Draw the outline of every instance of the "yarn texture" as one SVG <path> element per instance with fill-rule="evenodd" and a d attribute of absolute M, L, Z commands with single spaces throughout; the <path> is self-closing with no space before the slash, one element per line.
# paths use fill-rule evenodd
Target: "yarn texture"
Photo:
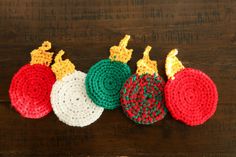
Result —
<path fill-rule="evenodd" d="M 174 75 L 174 79 L 169 79 L 165 87 L 165 91 L 166 105 L 169 111 L 174 118 L 183 122 L 188 125 L 193 126 L 202 124 L 206 121 L 215 113 L 218 99 L 218 95 L 216 87 L 213 81 L 204 73 L 198 70 L 189 68 L 185 68 Z"/>
<path fill-rule="evenodd" d="M 73 63 L 68 59 L 63 60 L 62 57 L 63 56 L 65 52 L 62 50 L 61 49 L 57 55 L 56 54 L 54 61 L 56 62 L 51 66 L 52 70 L 56 76 L 57 81 L 58 80 L 61 80 L 63 77 L 69 74 L 71 74 L 75 71 L 75 67 Z"/>
<path fill-rule="evenodd" d="M 101 115 L 104 109 L 94 104 L 91 99 L 87 96 L 85 86 L 85 80 L 86 74 L 80 71 L 76 71 L 64 77 L 60 80 L 57 80 L 52 89 L 51 96 L 52 107 L 55 114 L 56 114 L 60 121 L 61 121 L 68 125 L 73 126 L 83 127 L 88 125 L 96 121 Z"/>
<path fill-rule="evenodd" d="M 166 105 L 172 116 L 174 118 L 188 125 L 193 126 L 199 125 L 204 123 L 215 113 L 217 105 L 218 99 L 218 95 L 216 87 L 213 81 L 204 73 L 199 70 L 184 67 L 181 62 L 176 56 L 178 53 L 178 49 L 174 49 L 167 55 L 165 68 L 166 70 L 166 74 L 168 78 L 168 81 L 165 87 L 165 91 Z"/>
<path fill-rule="evenodd" d="M 36 119 L 39 118 L 43 117 L 49 113 L 52 109 L 50 101 L 50 95 L 52 87 L 55 81 L 55 76 L 49 67 L 40 64 L 36 64 L 32 65 L 28 64 L 24 66 L 14 75 L 14 76 L 11 83 L 9 91 L 9 93 L 12 105 L 23 117 Z"/>
<path fill-rule="evenodd" d="M 105 59 L 100 61 L 91 67 L 87 75 L 86 80 L 86 89 L 88 96 L 92 99 L 95 104 L 102 107 L 106 109 L 110 109 L 111 110 L 117 108 L 120 104 L 120 91 L 123 85 L 127 78 L 131 75 L 131 71 L 128 65 L 126 64 L 131 58 L 133 50 L 131 49 L 127 49 L 128 42 L 130 38 L 129 34 L 125 36 L 120 42 L 118 46 L 112 46 L 110 49 L 110 54 L 109 59 Z"/>
<path fill-rule="evenodd" d="M 88 95 L 92 100 L 94 103 L 106 109 L 113 109 L 117 108 L 120 104 L 120 91 L 122 87 L 125 82 L 129 77 L 131 75 L 131 71 L 128 65 L 121 62 L 116 61 L 112 61 L 109 59 L 104 59 L 92 66 L 89 71 L 86 78 L 86 90 Z"/>
<path fill-rule="evenodd" d="M 135 122 L 141 124 L 151 124 L 160 120 L 164 118 L 166 114 L 167 111 L 165 107 L 164 90 L 165 83 L 161 77 L 156 74 L 151 75 L 149 74 L 137 75 L 139 74 L 133 74 L 126 82 L 123 87 L 121 91 L 121 105 L 126 115 Z"/>
<path fill-rule="evenodd" d="M 170 79 L 174 79 L 174 75 L 178 72 L 184 69 L 184 67 L 181 62 L 176 56 L 178 54 L 178 50 L 176 49 L 172 49 L 174 50 L 171 50 L 167 56 L 166 61 L 165 68 L 166 74 L 169 80 Z"/>
<path fill-rule="evenodd" d="M 51 49 L 51 42 L 48 41 L 44 41 L 41 46 L 37 49 L 34 49 L 31 53 L 31 59 L 30 63 L 31 65 L 35 64 L 39 64 L 47 66 L 50 66 L 52 59 L 54 53 L 53 52 L 49 52 L 47 51 Z"/>
<path fill-rule="evenodd" d="M 162 78 L 158 74 L 157 65 L 156 61 L 150 59 L 149 54 L 150 49 L 151 51 L 151 46 L 147 46 L 143 54 L 143 58 L 137 62 L 137 67 L 136 74 L 133 74 L 126 82 L 123 87 L 121 91 L 121 96 L 120 101 L 124 112 L 130 119 L 139 124 L 151 124 L 160 120 L 164 118 L 166 114 L 166 111 L 164 99 L 164 89 L 165 83 Z"/>
<path fill-rule="evenodd" d="M 126 48 L 128 44 L 129 38 L 130 40 L 130 35 L 125 35 L 125 36 L 120 42 L 118 46 L 112 46 L 110 49 L 110 54 L 109 59 L 112 61 L 118 61 L 123 63 L 127 63 L 131 58 L 133 50 L 134 49 L 128 49 Z"/>

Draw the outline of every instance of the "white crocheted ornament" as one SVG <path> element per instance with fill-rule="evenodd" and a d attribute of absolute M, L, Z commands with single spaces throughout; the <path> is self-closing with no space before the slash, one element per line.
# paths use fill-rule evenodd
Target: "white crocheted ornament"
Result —
<path fill-rule="evenodd" d="M 56 65 L 54 70 L 52 65 L 52 70 L 56 72 L 56 76 L 64 76 L 60 78 L 57 78 L 57 80 L 53 86 L 51 94 L 51 102 L 54 113 L 56 114 L 60 121 L 61 121 L 68 125 L 72 126 L 83 127 L 89 125 L 97 120 L 101 115 L 104 109 L 94 104 L 91 99 L 87 96 L 86 91 L 85 82 L 86 74 L 80 71 L 73 70 L 73 72 L 69 74 L 64 75 L 57 75 L 59 71 L 58 69 L 58 65 Z M 61 62 L 59 63 L 63 62 L 65 61 L 59 61 Z M 67 64 L 64 65 L 68 66 Z"/>
<path fill-rule="evenodd" d="M 61 121 L 71 126 L 77 126 L 81 127 L 86 126 L 96 121 L 101 115 L 104 109 L 94 104 L 91 99 L 87 96 L 84 82 L 85 80 L 86 74 L 80 71 L 75 71 L 75 72 L 69 75 L 62 78 L 62 80 L 58 80 L 53 86 L 51 94 L 51 101 L 53 110 L 57 116 L 60 120 Z"/>

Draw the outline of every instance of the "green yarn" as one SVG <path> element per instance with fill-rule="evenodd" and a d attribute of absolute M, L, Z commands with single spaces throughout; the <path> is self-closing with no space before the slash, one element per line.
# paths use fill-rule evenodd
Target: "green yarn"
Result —
<path fill-rule="evenodd" d="M 121 105 L 120 104 L 120 91 L 123 86 L 123 85 L 127 79 L 131 76 L 131 71 L 128 65 L 124 63 L 116 61 L 112 61 L 109 59 L 105 59 L 100 61 L 91 67 L 87 75 L 85 83 L 86 83 L 86 90 L 88 95 L 96 105 L 103 107 L 106 109 L 110 109 L 111 110 L 116 108 Z"/>
<path fill-rule="evenodd" d="M 120 101 L 124 112 L 129 118 L 135 122 L 135 123 L 148 125 L 156 122 L 161 120 L 165 117 L 167 110 L 165 106 L 164 91 L 165 83 L 163 79 L 158 75 L 154 74 L 153 75 L 147 74 L 137 75 L 139 74 L 133 74 L 125 83 L 120 93 L 121 95 Z"/>

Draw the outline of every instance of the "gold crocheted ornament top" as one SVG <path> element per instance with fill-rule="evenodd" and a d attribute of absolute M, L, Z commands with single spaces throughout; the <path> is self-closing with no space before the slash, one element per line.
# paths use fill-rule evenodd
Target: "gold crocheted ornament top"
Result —
<path fill-rule="evenodd" d="M 176 56 L 178 54 L 178 50 L 176 49 L 172 49 L 174 50 L 171 50 L 167 56 L 166 61 L 165 67 L 166 73 L 166 74 L 169 80 L 171 77 L 172 81 L 175 77 L 174 76 L 175 74 L 183 69 L 184 69 L 184 67 L 181 62 Z"/>
<path fill-rule="evenodd" d="M 49 66 L 51 63 L 53 55 L 53 52 L 47 52 L 47 50 L 51 49 L 51 43 L 49 41 L 45 41 L 41 44 L 43 45 L 37 49 L 34 49 L 31 53 L 31 59 L 30 63 L 31 65 L 36 64 L 41 64 L 47 66 Z"/>
<path fill-rule="evenodd" d="M 130 35 L 125 35 L 125 37 L 120 41 L 119 46 L 112 46 L 110 49 L 110 54 L 109 59 L 112 61 L 119 61 L 125 63 L 127 63 L 131 58 L 131 54 L 132 56 L 133 49 L 128 49 L 126 48 L 129 40 L 130 39 Z"/>
<path fill-rule="evenodd" d="M 75 67 L 73 63 L 68 59 L 62 60 L 62 56 L 65 52 L 62 50 L 60 50 L 58 54 L 56 56 L 54 60 L 55 62 L 52 66 L 52 70 L 56 76 L 57 81 L 58 80 L 61 80 L 63 77 L 72 73 L 75 71 Z"/>
<path fill-rule="evenodd" d="M 152 60 L 150 60 L 149 55 L 149 53 L 152 47 L 151 46 L 147 46 L 144 52 L 143 53 L 143 58 L 138 61 L 137 64 L 137 68 L 136 72 L 138 75 L 147 74 L 151 74 L 151 75 L 155 73 L 158 74 L 157 66 L 157 62 Z"/>

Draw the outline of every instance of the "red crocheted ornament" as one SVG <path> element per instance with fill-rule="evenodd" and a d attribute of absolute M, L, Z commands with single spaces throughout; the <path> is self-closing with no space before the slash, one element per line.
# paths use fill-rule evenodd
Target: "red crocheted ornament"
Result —
<path fill-rule="evenodd" d="M 120 98 L 122 108 L 123 108 L 125 114 L 131 119 L 137 123 L 142 124 L 151 124 L 160 120 L 164 118 L 166 114 L 167 110 L 165 107 L 164 90 L 165 83 L 161 77 L 155 74 L 152 75 L 148 74 L 141 75 L 135 74 L 133 74 L 126 82 L 123 87 L 121 91 L 121 100 Z"/>
<path fill-rule="evenodd" d="M 174 74 L 174 79 L 169 79 L 165 87 L 165 93 L 166 105 L 169 111 L 174 118 L 183 122 L 188 125 L 193 126 L 202 124 L 206 121 L 215 113 L 218 99 L 218 95 L 216 87 L 213 81 L 204 73 L 198 70 L 190 68 L 186 68 Z"/>
<path fill-rule="evenodd" d="M 12 105 L 23 117 L 36 119 L 39 118 L 43 117 L 53 110 L 52 109 L 50 101 L 50 95 L 52 87 L 56 79 L 54 74 L 50 68 L 44 65 L 38 64 L 36 64 L 32 65 L 28 64 L 24 66 L 14 75 L 14 76 L 11 83 L 9 91 L 9 93 Z"/>

